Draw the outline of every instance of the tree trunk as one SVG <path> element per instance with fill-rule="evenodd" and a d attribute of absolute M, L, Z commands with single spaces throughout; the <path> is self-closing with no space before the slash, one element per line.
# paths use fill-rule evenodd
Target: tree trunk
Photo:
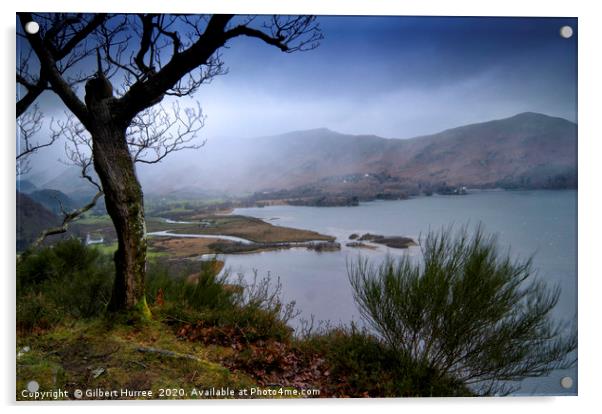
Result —
<path fill-rule="evenodd" d="M 111 299 L 109 305 L 109 311 L 123 311 L 135 313 L 145 319 L 150 318 L 150 312 L 146 303 L 144 282 L 146 270 L 146 252 L 147 248 L 142 189 L 136 176 L 134 163 L 129 152 L 126 137 L 126 127 L 113 123 L 108 105 L 95 105 L 95 110 L 92 128 L 94 167 L 101 181 L 105 197 L 106 208 L 113 222 L 118 240 L 118 248 L 114 256 L 116 271 L 116 275 Z"/>

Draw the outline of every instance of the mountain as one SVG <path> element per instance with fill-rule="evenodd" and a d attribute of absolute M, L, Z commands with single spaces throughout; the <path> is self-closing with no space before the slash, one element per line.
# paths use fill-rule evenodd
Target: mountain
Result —
<path fill-rule="evenodd" d="M 32 242 L 37 238 L 42 230 L 57 225 L 60 221 L 58 217 L 49 210 L 25 194 L 18 192 L 16 194 L 16 204 L 17 226 L 16 232 L 17 236 L 17 251 L 22 251 Z"/>
<path fill-rule="evenodd" d="M 180 191 L 222 191 L 229 194 L 238 194 L 316 186 L 335 189 L 343 185 L 350 188 L 354 182 L 367 188 L 377 183 L 389 182 L 401 186 L 447 186 L 547 188 L 577 187 L 577 125 L 567 120 L 536 113 L 522 113 L 512 117 L 454 128 L 436 134 L 406 139 L 388 139 L 370 135 L 345 135 L 326 129 L 317 129 L 251 139 L 229 139 L 209 141 L 206 146 L 184 159 L 163 168 L 143 169 L 140 174 L 145 191 L 164 194 Z"/>
<path fill-rule="evenodd" d="M 16 183 L 16 187 L 17 191 L 24 193 L 30 193 L 36 190 L 37 189 L 36 185 L 31 182 L 31 181 L 24 179 L 17 179 Z"/>
<path fill-rule="evenodd" d="M 90 182 L 81 177 L 81 169 L 77 167 L 68 167 L 59 170 L 58 174 L 54 175 L 48 174 L 49 178 L 37 184 L 37 188 L 54 189 L 62 192 L 70 198 L 74 202 L 79 205 L 87 203 L 96 194 L 97 190 Z M 90 174 L 97 182 L 100 182 L 95 172 L 91 169 Z"/>
<path fill-rule="evenodd" d="M 70 211 L 78 207 L 76 204 L 69 196 L 58 190 L 48 189 L 43 189 L 34 191 L 28 194 L 31 199 L 41 205 L 48 210 L 57 215 L 62 214 L 61 205 L 65 212 L 66 211 Z"/>
<path fill-rule="evenodd" d="M 381 162 L 398 177 L 407 177 L 417 181 L 426 182 L 444 181 L 451 185 L 492 186 L 504 184 L 521 186 L 545 187 L 553 181 L 567 179 L 567 186 L 576 185 L 577 161 L 577 125 L 561 118 L 556 118 L 534 113 L 523 113 L 510 118 L 470 125 L 445 131 L 438 134 L 415 138 L 387 154 Z M 570 180 L 574 180 L 574 184 L 568 185 Z"/>
<path fill-rule="evenodd" d="M 211 199 L 285 190 L 299 192 L 344 193 L 348 195 L 379 194 L 458 186 L 520 188 L 575 188 L 577 184 L 577 124 L 564 119 L 528 112 L 508 118 L 463 126 L 428 135 L 407 139 L 384 138 L 372 135 L 349 135 L 322 128 L 254 138 L 209 139 L 203 148 L 173 154 L 160 164 L 136 166 L 146 196 L 186 199 L 197 198 Z M 66 194 L 78 206 L 87 203 L 96 192 L 95 188 L 80 176 L 80 171 L 75 167 L 59 171 L 42 182 L 35 182 L 36 188 L 55 189 Z"/>

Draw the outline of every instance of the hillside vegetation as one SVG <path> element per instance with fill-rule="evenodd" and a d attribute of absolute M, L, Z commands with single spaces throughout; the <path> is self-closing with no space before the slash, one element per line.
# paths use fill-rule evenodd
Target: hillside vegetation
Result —
<path fill-rule="evenodd" d="M 41 231 L 58 224 L 60 220 L 59 217 L 24 193 L 16 192 L 16 217 L 17 223 L 16 234 L 17 238 L 16 243 L 16 251 L 22 251 L 29 245 L 39 236 Z"/>
<path fill-rule="evenodd" d="M 281 135 L 248 139 L 209 140 L 205 148 L 195 155 L 195 162 L 166 166 L 161 174 L 146 175 L 142 172 L 143 185 L 157 193 L 169 194 L 177 191 L 218 190 L 225 194 L 242 194 L 254 191 L 266 191 L 298 189 L 324 189 L 326 193 L 363 190 L 371 187 L 381 191 L 389 186 L 407 186 L 463 185 L 479 187 L 564 188 L 575 188 L 577 172 L 577 125 L 567 120 L 534 113 L 523 113 L 513 117 L 450 129 L 436 134 L 408 139 L 388 139 L 367 135 L 347 135 L 324 129 L 293 132 Z"/>
<path fill-rule="evenodd" d="M 147 281 L 147 297 L 153 317 L 151 321 L 132 320 L 105 313 L 113 277 L 111 257 L 74 239 L 34 252 L 27 252 L 18 265 L 17 279 L 17 400 L 24 400 L 23 391 L 31 380 L 38 381 L 41 392 L 61 388 L 70 392 L 65 398 L 73 399 L 75 390 L 96 389 L 126 389 L 151 391 L 151 398 L 159 398 L 162 389 L 183 389 L 186 395 L 175 393 L 174 398 L 217 398 L 225 395 L 191 394 L 194 388 L 198 391 L 215 389 L 247 390 L 248 394 L 225 397 L 247 398 L 316 397 L 341 396 L 361 397 L 394 396 L 471 395 L 471 391 L 451 378 L 434 376 L 419 363 L 403 359 L 374 336 L 354 326 L 322 329 L 306 323 L 295 333 L 287 324 L 297 314 L 293 303 L 281 303 L 279 282 L 256 276 L 250 281 L 232 279 L 215 274 L 220 267 L 211 262 L 164 261 L 158 258 L 151 261 Z M 85 399 L 112 398 L 150 398 L 146 396 L 84 396 Z"/>

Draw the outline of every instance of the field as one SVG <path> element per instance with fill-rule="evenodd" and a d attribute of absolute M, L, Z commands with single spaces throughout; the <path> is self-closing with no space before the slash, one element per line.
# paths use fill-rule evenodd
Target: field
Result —
<path fill-rule="evenodd" d="M 110 242 L 112 243 L 98 244 L 93 245 L 93 249 L 94 248 L 98 250 L 103 254 L 112 255 L 117 249 L 117 242 Z M 151 259 L 165 256 L 168 254 L 163 250 L 156 248 L 152 243 L 147 250 L 147 258 Z M 170 257 L 172 253 L 176 256 L 174 252 L 170 252 Z"/>
<path fill-rule="evenodd" d="M 149 239 L 151 248 L 159 254 L 167 255 L 172 258 L 184 258 L 214 253 L 209 245 L 218 241 L 218 239 L 202 238 L 183 238 L 161 237 L 154 237 Z"/>
<path fill-rule="evenodd" d="M 181 222 L 169 223 L 164 219 L 156 217 L 147 217 L 147 233 L 163 231 L 178 234 L 218 235 L 238 237 L 254 242 L 252 251 L 270 250 L 275 248 L 274 244 L 281 244 L 277 248 L 290 248 L 295 243 L 311 242 L 315 241 L 324 242 L 333 242 L 335 238 L 330 236 L 311 231 L 273 225 L 255 218 L 238 215 L 209 215 L 194 211 L 188 216 L 181 218 Z M 249 250 L 235 248 L 237 243 L 217 238 L 186 238 L 155 236 L 150 235 L 148 256 L 151 258 L 159 256 L 168 256 L 172 258 L 184 258 L 207 254 L 223 252 L 224 247 L 233 253 Z M 117 248 L 114 231 L 109 216 L 88 215 L 80 219 L 74 227 L 73 234 L 83 239 L 89 234 L 95 239 L 103 237 L 105 242 L 94 246 L 105 254 L 112 254 Z M 213 243 L 219 243 L 222 249 L 211 248 Z"/>

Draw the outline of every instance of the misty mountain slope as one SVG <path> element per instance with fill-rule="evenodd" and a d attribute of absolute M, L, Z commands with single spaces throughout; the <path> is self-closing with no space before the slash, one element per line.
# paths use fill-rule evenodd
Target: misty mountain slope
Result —
<path fill-rule="evenodd" d="M 60 220 L 56 215 L 39 203 L 35 201 L 27 195 L 17 191 L 16 196 L 16 214 L 17 222 L 16 235 L 17 251 L 23 250 L 33 241 L 37 238 L 42 230 L 58 224 Z"/>
<path fill-rule="evenodd" d="M 577 162 L 577 125 L 566 120 L 533 113 L 523 113 L 510 118 L 465 126 L 448 130 L 434 135 L 410 139 L 403 149 L 410 158 L 406 163 L 394 163 L 401 158 L 392 153 L 387 156 L 385 162 L 397 166 L 391 174 L 423 182 L 445 181 L 450 184 L 481 185 L 492 185 L 499 182 L 525 179 L 542 180 L 537 172 L 544 172 L 549 176 L 572 173 L 576 176 Z"/>
<path fill-rule="evenodd" d="M 436 134 L 408 139 L 387 139 L 374 136 L 341 134 L 327 129 L 300 131 L 275 136 L 246 139 L 227 139 L 214 142 L 209 141 L 207 146 L 188 156 L 196 161 L 165 169 L 161 173 L 155 171 L 142 174 L 142 181 L 148 191 L 169 192 L 181 188 L 205 190 L 217 190 L 237 194 L 259 191 L 291 188 L 312 183 L 324 178 L 354 174 L 385 173 L 409 183 L 481 186 L 508 185 L 543 187 L 552 179 L 564 179 L 568 186 L 576 185 L 577 157 L 577 125 L 567 120 L 534 113 L 522 113 L 513 117 L 454 128 Z"/>
<path fill-rule="evenodd" d="M 62 208 L 65 211 L 70 211 L 78 207 L 76 203 L 68 196 L 64 193 L 58 190 L 48 189 L 34 191 L 28 194 L 31 199 L 40 204 L 45 208 L 49 210 L 54 214 L 62 214 Z"/>
<path fill-rule="evenodd" d="M 45 180 L 37 184 L 38 189 L 57 190 L 67 195 L 70 199 L 69 201 L 72 208 L 89 202 L 93 196 L 98 190 L 88 181 L 81 176 L 81 169 L 74 166 L 66 169 L 59 170 L 53 175 L 50 171 Z M 91 168 L 89 173 L 96 182 L 101 182 L 95 173 Z M 53 206 L 57 204 L 56 201 L 52 201 Z"/>
<path fill-rule="evenodd" d="M 523 113 L 509 118 L 458 127 L 435 134 L 407 139 L 389 139 L 368 135 L 346 135 L 323 128 L 255 138 L 209 139 L 203 148 L 174 154 L 159 165 L 138 165 L 138 174 L 147 195 L 218 198 L 224 195 L 243 195 L 261 191 L 272 191 L 314 185 L 322 180 L 352 175 L 379 174 L 393 177 L 398 183 L 410 185 L 460 185 L 488 187 L 494 186 L 540 188 L 577 187 L 577 125 L 567 120 L 534 113 Z M 63 172 L 44 183 L 34 183 L 40 188 L 59 189 L 80 204 L 93 195 L 96 189 L 79 177 L 80 172 L 74 168 Z"/>
<path fill-rule="evenodd" d="M 18 178 L 16 181 L 16 190 L 22 193 L 28 194 L 36 190 L 37 188 L 35 184 L 28 180 Z"/>
<path fill-rule="evenodd" d="M 257 178 L 260 183 L 266 183 L 265 188 L 271 187 L 276 189 L 304 184 L 318 180 L 325 177 L 357 173 L 359 169 L 363 171 L 368 164 L 380 162 L 388 146 L 388 139 L 372 136 L 354 136 L 341 134 L 325 129 L 317 129 L 308 131 L 301 131 L 274 137 L 266 137 L 256 140 L 247 153 L 249 157 L 246 174 Z M 263 160 L 257 164 L 251 160 Z"/>
<path fill-rule="evenodd" d="M 373 136 L 355 136 L 342 134 L 326 129 L 305 130 L 274 136 L 253 138 L 209 140 L 203 148 L 184 154 L 188 161 L 182 162 L 170 160 L 161 166 L 143 166 L 139 170 L 144 189 L 168 194 L 174 190 L 185 191 L 218 191 L 230 194 L 241 194 L 262 190 L 287 188 L 305 184 L 334 175 L 354 173 L 359 165 L 380 160 L 389 140 Z"/>

